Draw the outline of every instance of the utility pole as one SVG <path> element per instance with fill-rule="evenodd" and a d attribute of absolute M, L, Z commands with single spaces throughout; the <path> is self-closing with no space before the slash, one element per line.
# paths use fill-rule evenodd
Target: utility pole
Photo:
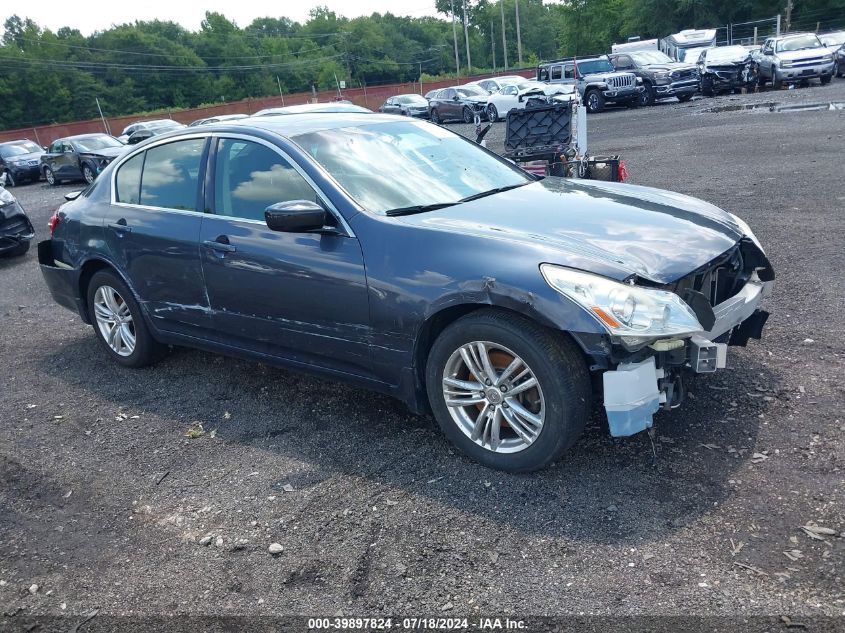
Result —
<path fill-rule="evenodd" d="M 507 49 L 505 27 L 506 29 L 505 21 L 504 4 L 504 0 L 500 0 L 501 17 L 502 25 L 502 44 L 504 60 L 504 70 L 507 72 L 508 68 Z"/>
<path fill-rule="evenodd" d="M 521 38 L 520 26 L 519 13 L 519 0 L 515 0 L 515 8 L 516 30 L 517 37 L 518 59 L 519 66 L 521 67 L 523 63 L 522 51 Z"/>
<path fill-rule="evenodd" d="M 279 89 L 282 106 L 284 106 L 285 105 L 283 93 L 279 77 L 277 74 L 276 79 L 277 77 L 277 82 Z"/>
<path fill-rule="evenodd" d="M 794 7 L 793 0 L 787 0 L 786 9 L 785 25 L 785 29 L 787 33 L 790 31 L 791 23 L 791 14 Z"/>
<path fill-rule="evenodd" d="M 454 0 L 450 0 L 450 5 L 452 17 L 452 24 L 454 47 L 456 67 L 456 76 L 460 78 L 460 68 L 458 48 L 457 40 L 455 19 Z"/>
<path fill-rule="evenodd" d="M 464 29 L 465 39 L 467 58 L 467 72 L 468 76 L 472 74 L 471 67 L 471 60 L 469 43 L 468 30 L 468 23 L 466 5 L 466 0 L 463 0 L 463 25 Z"/>
<path fill-rule="evenodd" d="M 491 19 L 490 26 L 490 33 L 492 53 L 492 62 L 494 75 L 496 72 L 496 62 L 495 45 L 495 41 L 493 27 L 493 23 Z"/>

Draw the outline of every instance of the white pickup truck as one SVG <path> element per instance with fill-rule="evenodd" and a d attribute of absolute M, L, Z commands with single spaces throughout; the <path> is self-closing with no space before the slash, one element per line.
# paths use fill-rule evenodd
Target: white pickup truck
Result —
<path fill-rule="evenodd" d="M 758 81 L 761 86 L 768 81 L 772 83 L 773 88 L 778 89 L 785 83 L 799 82 L 817 78 L 824 84 L 829 83 L 833 77 L 835 64 L 833 53 L 825 47 L 814 33 L 800 33 L 770 38 L 765 41 L 761 49 L 755 56 L 758 69 Z"/>

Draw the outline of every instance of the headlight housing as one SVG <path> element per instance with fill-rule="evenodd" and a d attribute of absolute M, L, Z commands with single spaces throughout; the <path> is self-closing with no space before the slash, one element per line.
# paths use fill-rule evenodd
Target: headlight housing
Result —
<path fill-rule="evenodd" d="M 654 76 L 656 82 L 668 82 L 671 76 L 669 72 L 656 72 Z"/>
<path fill-rule="evenodd" d="M 794 66 L 792 61 L 779 59 L 777 62 L 778 66 L 782 68 L 786 68 Z"/>
<path fill-rule="evenodd" d="M 631 347 L 640 346 L 652 340 L 669 337 L 688 336 L 704 330 L 689 306 L 674 293 L 627 284 L 596 275 L 551 264 L 541 264 L 541 273 L 550 286 L 582 307 L 598 320 L 611 335 L 619 338 L 624 345 Z"/>
<path fill-rule="evenodd" d="M 14 196 L 10 192 L 4 188 L 0 187 L 0 207 L 4 207 L 13 204 L 16 200 Z"/>

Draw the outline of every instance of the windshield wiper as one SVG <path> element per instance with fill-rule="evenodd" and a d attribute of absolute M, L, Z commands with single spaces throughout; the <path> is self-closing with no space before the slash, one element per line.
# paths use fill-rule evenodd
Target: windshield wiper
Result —
<path fill-rule="evenodd" d="M 459 200 L 460 203 L 467 202 L 485 197 L 520 187 L 531 183 L 525 182 L 526 183 L 521 183 L 492 189 L 484 192 L 477 193 Z"/>
<path fill-rule="evenodd" d="M 437 203 L 424 205 L 416 205 L 392 209 L 385 212 L 385 215 L 390 216 L 399 216 L 408 215 L 430 211 L 440 209 L 458 204 L 457 200 L 456 202 Z"/>

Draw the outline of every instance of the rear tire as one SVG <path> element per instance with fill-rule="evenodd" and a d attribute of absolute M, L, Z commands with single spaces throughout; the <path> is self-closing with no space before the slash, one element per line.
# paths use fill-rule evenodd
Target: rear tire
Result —
<path fill-rule="evenodd" d="M 87 288 L 87 306 L 97 339 L 110 358 L 125 367 L 139 368 L 152 363 L 158 359 L 164 347 L 154 340 L 147 326 L 140 308 L 132 293 L 119 276 L 111 270 L 101 270 L 93 275 Z"/>
<path fill-rule="evenodd" d="M 437 338 L 429 353 L 426 366 L 426 387 L 434 415 L 447 438 L 470 457 L 488 467 L 509 472 L 526 472 L 546 467 L 574 444 L 582 432 L 590 411 L 591 387 L 589 372 L 580 351 L 566 335 L 548 330 L 517 314 L 494 309 L 481 309 L 450 324 Z M 474 349 L 479 353 L 470 359 L 487 384 L 468 369 L 464 354 L 472 354 Z M 515 368 L 509 376 L 504 369 L 514 364 Z M 470 401 L 463 405 L 454 403 L 468 397 Z M 486 351 L 484 355 L 477 349 L 482 342 Z M 490 370 L 498 377 L 496 383 L 491 379 Z M 483 369 L 484 356 L 491 362 Z M 448 395 L 452 406 L 445 404 Z M 532 386 L 523 388 L 534 379 Z"/>
<path fill-rule="evenodd" d="M 56 179 L 54 174 L 49 167 L 45 167 L 44 172 L 45 179 L 50 186 L 55 186 L 61 183 Z"/>

